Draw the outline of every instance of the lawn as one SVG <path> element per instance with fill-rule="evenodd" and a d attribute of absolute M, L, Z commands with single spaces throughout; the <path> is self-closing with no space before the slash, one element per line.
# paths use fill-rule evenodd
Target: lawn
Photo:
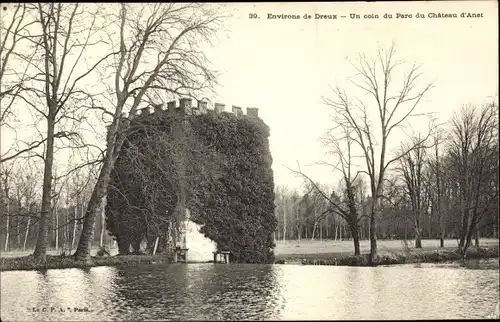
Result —
<path fill-rule="evenodd" d="M 276 259 L 298 260 L 304 258 L 312 258 L 319 255 L 322 257 L 326 256 L 335 257 L 349 256 L 354 254 L 354 245 L 352 240 L 337 241 L 331 240 L 315 241 L 307 240 L 291 240 L 289 241 L 276 241 L 275 254 Z M 440 248 L 438 239 L 432 239 L 430 240 L 422 240 L 422 244 L 423 248 L 419 249 L 415 249 L 413 240 L 408 240 L 408 250 L 412 253 L 433 251 L 436 250 L 446 250 L 451 251 L 457 249 L 457 240 L 453 239 L 445 240 L 444 249 Z M 380 255 L 389 255 L 391 254 L 405 252 L 406 248 L 402 240 L 378 240 L 378 249 Z M 499 243 L 499 239 L 480 239 L 480 247 L 498 247 Z M 363 240 L 359 242 L 362 255 L 370 252 L 370 244 L 369 240 Z"/>

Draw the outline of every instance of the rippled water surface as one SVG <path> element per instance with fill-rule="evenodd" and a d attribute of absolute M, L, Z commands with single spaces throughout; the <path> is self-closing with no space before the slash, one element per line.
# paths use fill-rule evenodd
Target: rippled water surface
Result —
<path fill-rule="evenodd" d="M 408 265 L 372 268 L 368 267 L 305 266 L 297 265 L 256 265 L 173 264 L 127 267 L 99 267 L 88 269 L 49 270 L 45 272 L 17 271 L 1 273 L 1 321 L 50 320 L 54 321 L 151 320 L 191 320 L 332 319 L 419 319 L 480 318 L 492 315 L 499 300 L 499 269 L 473 269 L 451 265 Z"/>

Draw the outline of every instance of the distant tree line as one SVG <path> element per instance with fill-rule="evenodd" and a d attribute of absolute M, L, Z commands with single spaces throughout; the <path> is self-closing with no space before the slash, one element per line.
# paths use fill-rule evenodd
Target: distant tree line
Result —
<path fill-rule="evenodd" d="M 39 220 L 37 215 L 40 211 L 39 192 L 40 188 L 38 184 L 40 176 L 36 166 L 25 161 L 10 168 L 4 168 L 3 177 L 4 196 L 8 196 L 4 201 L 4 213 L 0 220 L 1 227 L 0 234 L 1 251 L 17 251 L 32 250 L 36 244 Z M 53 202 L 50 209 L 50 218 L 48 226 L 48 247 L 60 253 L 70 254 L 76 247 L 82 230 L 83 218 L 86 206 L 95 176 L 92 172 L 80 170 L 74 172 L 73 176 L 61 186 L 57 182 L 53 184 Z M 105 226 L 102 219 L 95 223 L 93 244 L 108 247 L 113 246 L 113 240 L 105 232 Z"/>

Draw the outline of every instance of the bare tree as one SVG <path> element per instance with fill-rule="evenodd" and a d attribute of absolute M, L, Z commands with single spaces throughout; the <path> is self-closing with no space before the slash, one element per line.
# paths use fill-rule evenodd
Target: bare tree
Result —
<path fill-rule="evenodd" d="M 327 209 L 327 204 L 321 193 L 318 190 L 326 191 L 325 187 L 323 187 L 318 183 L 311 184 L 311 183 L 305 180 L 304 186 L 305 190 L 298 204 L 299 208 L 299 218 L 297 218 L 296 225 L 298 228 L 300 234 L 304 231 L 306 239 L 310 237 L 312 241 L 315 238 L 318 225 L 325 216 L 325 212 Z M 312 227 L 311 235 L 308 234 Z"/>
<path fill-rule="evenodd" d="M 48 240 L 48 231 L 52 184 L 52 171 L 56 146 L 56 140 L 71 140 L 78 139 L 77 133 L 64 129 L 67 125 L 65 120 L 71 119 L 73 127 L 79 120 L 78 112 L 81 104 L 88 99 L 88 93 L 79 87 L 81 81 L 111 54 L 105 56 L 95 62 L 79 75 L 75 75 L 82 61 L 83 56 L 90 46 L 98 44 L 99 40 L 94 41 L 98 29 L 96 12 L 92 12 L 83 8 L 78 4 L 38 4 L 29 5 L 38 33 L 37 37 L 30 38 L 33 50 L 40 53 L 32 57 L 25 57 L 25 61 L 30 65 L 30 76 L 22 86 L 23 95 L 19 96 L 25 104 L 40 117 L 45 120 L 45 129 L 39 131 L 41 138 L 34 146 L 44 145 L 44 155 L 37 154 L 44 160 L 44 167 L 43 188 L 38 238 L 34 254 L 37 259 L 45 260 Z"/>
<path fill-rule="evenodd" d="M 10 193 L 10 187 L 9 183 L 12 179 L 12 165 L 11 167 L 3 169 L 3 171 L 0 175 L 0 180 L 2 183 L 3 191 L 1 191 L 2 195 L 2 199 L 0 201 L 2 201 L 2 211 L 1 215 L 6 218 L 5 235 L 4 251 L 8 251 L 9 247 L 10 237 L 10 220 L 11 216 L 10 209 L 11 200 Z"/>
<path fill-rule="evenodd" d="M 403 143 L 401 149 L 401 154 L 404 156 L 398 160 L 400 165 L 399 170 L 402 174 L 406 192 L 410 200 L 413 217 L 415 237 L 415 248 L 422 248 L 421 237 L 422 239 L 422 217 L 425 210 L 424 195 L 424 165 L 426 161 L 426 146 L 420 145 L 412 150 L 411 152 L 407 153 L 408 149 L 423 141 L 420 135 L 411 138 L 410 143 Z"/>
<path fill-rule="evenodd" d="M 19 4 L 14 6 L 13 12 L 10 12 L 0 19 L 0 173 L 3 178 L 0 182 L 0 205 L 2 208 L 1 216 L 6 216 L 6 234 L 5 251 L 8 247 L 10 215 L 8 210 L 9 204 L 8 188 L 5 184 L 8 178 L 3 176 L 7 175 L 8 171 L 3 169 L 3 163 L 18 155 L 17 153 L 12 156 L 7 156 L 7 153 L 3 154 L 2 145 L 3 141 L 2 136 L 3 128 L 6 126 L 15 131 L 14 127 L 10 126 L 7 121 L 13 116 L 12 107 L 20 89 L 18 85 L 22 82 L 22 77 L 15 77 L 23 73 L 16 73 L 11 66 L 12 57 L 16 47 L 23 39 L 22 32 L 30 25 L 26 23 L 25 15 L 26 13 L 26 4 Z M 4 213 L 3 209 L 7 210 Z"/>
<path fill-rule="evenodd" d="M 292 239 L 296 238 L 300 239 L 303 226 L 306 220 L 305 213 L 299 210 L 299 205 L 303 198 L 299 195 L 297 191 L 290 190 L 287 186 L 280 185 L 276 187 L 275 196 L 276 199 L 275 204 L 276 205 L 275 212 L 278 222 L 278 226 L 282 230 L 277 232 L 278 238 L 279 236 L 284 243 L 288 239 Z M 312 191 L 307 189 L 306 189 L 306 193 Z"/>
<path fill-rule="evenodd" d="M 443 204 L 444 200 L 443 195 L 444 186 L 443 183 L 443 170 L 439 147 L 444 140 L 444 138 L 440 131 L 436 131 L 433 140 L 434 150 L 434 154 L 433 158 L 429 158 L 428 162 L 428 166 L 431 172 L 429 180 L 433 180 L 435 185 L 434 186 L 432 202 L 432 208 L 435 213 L 437 213 L 439 224 L 439 231 L 440 247 L 444 247 L 445 231 L 445 210 Z"/>
<path fill-rule="evenodd" d="M 406 71 L 400 81 L 402 85 L 398 86 L 393 85 L 394 80 L 398 81 L 397 67 L 404 66 L 404 60 L 395 60 L 395 46 L 394 44 L 387 50 L 380 49 L 376 59 L 370 60 L 364 55 L 359 55 L 357 64 L 351 63 L 357 73 L 355 77 L 348 80 L 371 100 L 364 99 L 365 96 L 349 94 L 338 86 L 333 89 L 334 99 L 324 98 L 324 102 L 334 110 L 335 123 L 352 129 L 354 133 L 353 140 L 359 146 L 366 164 L 366 173 L 369 178 L 371 195 L 370 216 L 370 259 L 372 263 L 377 256 L 377 220 L 383 188 L 383 184 L 386 172 L 390 166 L 405 155 L 397 155 L 390 159 L 387 154 L 387 148 L 390 138 L 396 134 L 396 130 L 404 128 L 406 120 L 423 115 L 416 113 L 416 108 L 424 96 L 431 88 L 433 84 L 427 84 L 419 89 L 418 84 L 422 74 L 416 64 L 411 65 Z M 417 142 L 407 150 L 407 154 L 420 146 L 423 142 Z M 370 113 L 379 116 L 372 119 Z"/>
<path fill-rule="evenodd" d="M 25 250 L 28 242 L 28 238 L 32 229 L 38 222 L 39 210 L 37 204 L 40 198 L 39 189 L 40 191 L 40 177 L 39 168 L 33 159 L 26 159 L 25 162 L 21 162 L 17 163 L 17 166 L 14 184 L 17 194 L 17 201 L 19 205 L 18 210 L 18 222 L 23 226 L 24 224 L 24 233 L 21 237 L 21 230 L 18 233 L 19 238 L 23 237 L 22 249 Z M 21 248 L 20 242 L 18 247 Z"/>
<path fill-rule="evenodd" d="M 26 42 L 30 40 L 34 37 L 27 31 L 35 22 L 30 17 L 30 4 L 17 4 L 15 5 L 4 6 L 4 10 L 11 9 L 6 13 L 4 13 L 0 22 L 0 58 L 1 62 L 0 67 L 0 167 L 3 162 L 13 159 L 22 154 L 38 147 L 36 143 L 28 143 L 26 147 L 18 148 L 17 151 L 13 151 L 19 143 L 16 139 L 15 144 L 9 147 L 6 152 L 2 152 L 2 129 L 7 128 L 16 134 L 16 128 L 9 123 L 14 119 L 16 114 L 13 110 L 23 89 L 23 84 L 28 77 L 28 69 L 31 61 L 36 53 L 36 50 L 23 55 L 23 59 L 19 58 L 20 47 L 26 46 Z"/>
<path fill-rule="evenodd" d="M 84 217 L 84 207 L 90 198 L 96 179 L 95 169 L 91 167 L 86 167 L 74 170 L 66 182 L 67 183 L 66 192 L 68 196 L 68 218 L 66 222 L 66 225 L 68 229 L 68 235 L 71 235 L 71 240 L 68 239 L 68 243 L 67 247 L 71 253 L 73 248 L 74 250 L 75 244 L 78 240 L 78 235 L 81 231 Z M 73 217 L 70 220 L 69 217 Z"/>
<path fill-rule="evenodd" d="M 106 137 L 106 152 L 97 182 L 87 208 L 83 229 L 75 256 L 78 260 L 89 260 L 96 216 L 101 212 L 102 199 L 106 195 L 111 172 L 125 139 L 125 133 L 130 121 L 121 114 L 128 111 L 128 118 L 134 117 L 139 106 L 151 93 L 159 91 L 190 96 L 214 85 L 214 73 L 208 69 L 205 56 L 198 48 L 199 43 L 210 38 L 215 31 L 220 18 L 216 11 L 199 4 L 144 4 L 140 10 L 134 6 L 122 3 L 119 14 L 111 16 L 117 18 L 118 26 L 119 51 L 115 64 L 111 66 L 115 81 L 109 91 L 115 95 L 110 103 L 112 109 L 101 108 L 102 112 L 111 118 Z M 144 64 L 147 59 L 151 64 Z M 111 42 L 114 35 L 110 35 Z"/>
<path fill-rule="evenodd" d="M 289 203 L 288 198 L 288 191 L 287 187 L 282 185 L 278 185 L 275 189 L 275 212 L 276 218 L 278 222 L 278 226 L 281 225 L 283 230 L 278 231 L 278 238 L 281 236 L 282 241 L 285 242 L 287 235 L 287 226 L 288 214 L 289 212 L 287 208 L 287 204 Z"/>
<path fill-rule="evenodd" d="M 355 156 L 353 153 L 353 136 L 354 132 L 352 128 L 347 126 L 340 126 L 340 134 L 335 128 L 328 131 L 323 140 L 324 144 L 331 149 L 329 152 L 338 160 L 338 164 L 328 164 L 335 169 L 340 170 L 342 177 L 342 181 L 344 188 L 344 200 L 343 204 L 346 206 L 348 215 L 341 214 L 346 220 L 353 238 L 355 250 L 355 255 L 360 255 L 359 234 L 359 226 L 360 216 L 358 212 L 359 205 L 356 199 L 357 191 L 357 187 L 361 184 L 358 176 L 359 172 L 354 173 L 353 164 Z"/>
<path fill-rule="evenodd" d="M 27 243 L 23 243 L 23 239 L 37 222 L 37 217 L 39 213 L 37 206 L 37 201 L 39 198 L 38 190 L 39 186 L 37 169 L 31 159 L 26 160 L 20 160 L 17 162 L 8 162 L 4 163 L 3 171 L 0 175 L 0 179 L 2 183 L 2 188 L 6 190 L 1 192 L 6 198 L 1 200 L 0 211 L 0 219 L 2 222 L 2 228 L 0 230 L 2 237 L 3 249 L 6 251 L 14 249 L 20 249 Z"/>
<path fill-rule="evenodd" d="M 339 194 L 333 192 L 329 194 L 300 170 L 293 172 L 306 179 L 313 189 L 327 201 L 329 207 L 318 216 L 315 216 L 314 223 L 316 228 L 317 223 L 322 220 L 327 216 L 334 213 L 344 219 L 348 226 L 354 242 L 355 255 L 360 255 L 360 240 L 359 225 L 360 219 L 356 197 L 357 193 L 356 189 L 360 182 L 358 175 L 360 172 L 354 173 L 353 164 L 354 155 L 352 150 L 354 141 L 353 138 L 354 131 L 348 124 L 343 124 L 328 130 L 322 138 L 323 145 L 329 149 L 328 154 L 333 157 L 336 163 L 322 162 L 318 162 L 318 164 L 325 165 L 342 174 L 341 186 L 342 188 Z"/>
<path fill-rule="evenodd" d="M 448 147 L 458 188 L 459 206 L 461 217 L 458 249 L 464 256 L 476 231 L 477 226 L 482 217 L 493 209 L 494 204 L 498 199 L 498 144 L 498 105 L 490 104 L 482 107 L 479 111 L 472 106 L 463 107 L 460 112 L 455 114 L 451 122 L 451 131 Z"/>
<path fill-rule="evenodd" d="M 356 184 L 355 183 L 356 177 L 352 177 L 350 170 L 351 163 L 350 159 L 351 157 L 349 147 L 347 150 L 347 155 L 342 155 L 344 151 L 337 144 L 335 147 L 335 154 L 338 154 L 342 160 L 338 162 L 341 164 L 340 168 L 343 174 L 343 179 L 342 183 L 345 188 L 345 198 L 341 198 L 341 194 L 337 194 L 334 190 L 330 193 L 321 188 L 319 184 L 315 182 L 301 170 L 300 165 L 297 165 L 297 170 L 290 170 L 297 175 L 305 179 L 307 183 L 311 186 L 311 190 L 319 194 L 328 203 L 328 207 L 319 215 L 315 217 L 314 222 L 316 223 L 320 220 L 331 214 L 336 214 L 345 220 L 349 227 L 353 237 L 355 251 L 355 255 L 360 255 L 359 236 L 359 219 L 355 196 L 356 195 L 355 188 Z"/>

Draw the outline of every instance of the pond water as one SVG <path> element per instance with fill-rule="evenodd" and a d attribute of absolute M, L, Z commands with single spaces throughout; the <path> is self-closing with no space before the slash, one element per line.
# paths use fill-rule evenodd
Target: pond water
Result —
<path fill-rule="evenodd" d="M 1 321 L 72 321 L 79 320 L 92 321 L 115 320 L 206 320 L 353 319 L 427 319 L 482 318 L 492 315 L 499 300 L 499 274 L 498 265 L 486 265 L 486 269 L 478 269 L 478 266 L 464 267 L 457 265 L 435 265 L 429 264 L 380 267 L 345 267 L 327 266 L 224 264 L 160 264 L 145 266 L 49 270 L 45 272 L 15 271 L 1 273 Z"/>

